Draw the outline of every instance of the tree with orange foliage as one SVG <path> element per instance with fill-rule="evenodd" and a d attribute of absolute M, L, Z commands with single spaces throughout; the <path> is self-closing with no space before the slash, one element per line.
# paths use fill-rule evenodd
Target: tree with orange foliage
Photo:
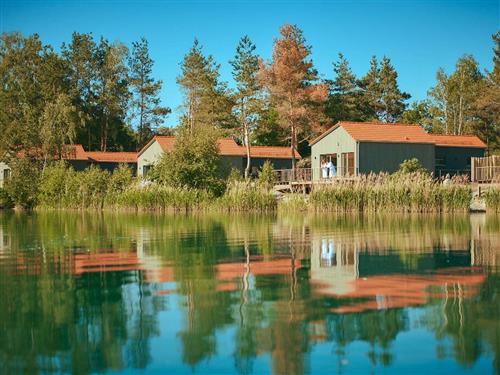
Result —
<path fill-rule="evenodd" d="M 316 71 L 310 58 L 311 50 L 306 44 L 302 31 L 295 25 L 284 24 L 280 29 L 280 37 L 274 41 L 272 62 L 266 63 L 261 61 L 258 77 L 269 93 L 278 113 L 280 125 L 289 131 L 292 162 L 292 167 L 295 171 L 295 158 L 299 137 L 306 139 L 310 137 L 314 131 L 320 129 L 325 120 L 323 104 L 327 99 L 327 86 L 319 81 Z"/>

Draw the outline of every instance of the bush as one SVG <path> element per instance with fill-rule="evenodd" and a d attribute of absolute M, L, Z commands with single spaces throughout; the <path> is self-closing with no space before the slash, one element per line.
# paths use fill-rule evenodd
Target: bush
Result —
<path fill-rule="evenodd" d="M 2 188 L 0 188 L 0 209 L 3 209 L 12 208 L 14 204 L 11 198 L 7 192 Z"/>
<path fill-rule="evenodd" d="M 39 189 L 38 203 L 42 206 L 49 207 L 59 207 L 62 205 L 66 192 L 66 184 L 68 177 L 68 168 L 64 161 L 59 161 L 47 166 L 43 171 L 41 177 Z"/>
<path fill-rule="evenodd" d="M 215 194 L 220 195 L 224 190 L 223 174 L 224 169 L 218 153 L 218 147 L 217 142 L 218 134 L 212 128 L 201 126 L 196 129 L 196 134 L 192 134 L 187 128 L 183 128 L 176 138 L 173 150 L 164 154 L 158 163 L 154 167 L 153 175 L 160 184 L 177 188 L 199 189 L 208 190 Z"/>
<path fill-rule="evenodd" d="M 16 206 L 24 208 L 31 208 L 35 206 L 37 202 L 39 181 L 41 172 L 41 166 L 38 161 L 27 158 L 14 159 L 10 164 L 11 170 L 11 176 L 6 182 L 4 188 Z"/>
<path fill-rule="evenodd" d="M 267 189 L 271 189 L 274 185 L 276 180 L 273 166 L 271 162 L 267 160 L 268 161 L 265 161 L 260 171 L 259 170 L 258 180 L 258 184 L 263 187 Z"/>
<path fill-rule="evenodd" d="M 413 159 L 408 159 L 403 161 L 400 165 L 398 172 L 403 174 L 414 173 L 418 172 L 421 173 L 427 172 L 427 170 L 425 169 L 417 158 L 411 158 Z"/>

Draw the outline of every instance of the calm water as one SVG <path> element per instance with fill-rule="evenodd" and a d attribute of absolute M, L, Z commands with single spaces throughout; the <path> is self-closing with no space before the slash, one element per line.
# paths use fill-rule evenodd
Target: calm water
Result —
<path fill-rule="evenodd" d="M 500 216 L 353 217 L 315 216 L 293 217 L 209 216 L 55 213 L 0 213 L 0 374 L 75 373 L 253 373 L 297 374 L 304 373 L 350 374 L 387 373 L 491 374 L 500 372 Z"/>

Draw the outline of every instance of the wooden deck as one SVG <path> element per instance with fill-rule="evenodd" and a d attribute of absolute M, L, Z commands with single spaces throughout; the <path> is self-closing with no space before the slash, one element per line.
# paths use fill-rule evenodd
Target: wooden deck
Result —
<path fill-rule="evenodd" d="M 336 182 L 349 180 L 353 181 L 357 178 L 354 176 L 337 176 L 323 178 L 321 169 L 314 170 L 311 168 L 296 168 L 295 171 L 291 169 L 287 169 L 275 170 L 275 183 L 274 190 L 280 192 L 301 192 L 306 193 L 311 191 L 314 186 L 319 186 L 336 183 Z M 317 175 L 316 179 L 312 178 Z"/>

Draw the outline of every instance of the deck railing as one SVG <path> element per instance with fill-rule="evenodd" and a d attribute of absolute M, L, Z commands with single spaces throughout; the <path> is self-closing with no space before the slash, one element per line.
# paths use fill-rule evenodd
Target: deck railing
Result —
<path fill-rule="evenodd" d="M 294 183 L 312 182 L 314 175 L 318 182 L 333 182 L 340 179 L 348 179 L 354 176 L 341 176 L 337 174 L 330 176 L 328 170 L 327 176 L 324 176 L 325 171 L 320 168 L 296 168 L 295 170 L 291 169 L 285 169 L 275 170 L 276 184 L 279 185 Z"/>
<path fill-rule="evenodd" d="M 471 172 L 471 180 L 474 182 L 485 183 L 496 182 L 500 182 L 500 156 L 491 156 L 487 157 L 478 157 L 472 158 L 471 165 L 472 165 Z"/>

